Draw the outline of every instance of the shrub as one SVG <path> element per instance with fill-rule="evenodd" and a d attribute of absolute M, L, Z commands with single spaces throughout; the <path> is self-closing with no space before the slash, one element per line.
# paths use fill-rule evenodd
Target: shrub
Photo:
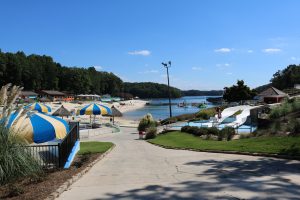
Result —
<path fill-rule="evenodd" d="M 207 135 L 208 133 L 208 128 L 204 127 L 202 127 L 199 129 L 200 135 Z"/>
<path fill-rule="evenodd" d="M 279 106 L 272 109 L 269 116 L 270 119 L 277 119 L 288 114 L 292 112 L 295 112 L 300 110 L 300 101 L 298 100 L 289 100 L 287 101 L 286 101 Z"/>
<path fill-rule="evenodd" d="M 219 130 L 219 129 L 215 127 L 212 127 L 207 129 L 208 133 L 206 134 L 212 134 L 210 135 L 218 136 L 220 131 Z"/>
<path fill-rule="evenodd" d="M 190 126 L 184 126 L 181 128 L 181 132 L 184 132 L 189 133 Z"/>
<path fill-rule="evenodd" d="M 293 136 L 295 136 L 300 135 L 300 121 L 296 119 L 293 119 L 288 125 L 290 131 L 290 135 Z"/>
<path fill-rule="evenodd" d="M 11 182 L 25 176 L 29 176 L 29 175 L 33 176 L 37 175 L 41 172 L 41 168 L 38 163 L 28 152 L 25 148 L 23 141 L 13 133 L 12 133 L 6 128 L 2 124 L 0 127 L 0 147 L 1 145 L 0 152 L 0 184 Z"/>
<path fill-rule="evenodd" d="M 225 136 L 227 141 L 230 141 L 233 137 L 235 134 L 235 129 L 232 127 L 227 127 L 223 128 L 220 132 L 223 132 L 224 136 Z"/>
<path fill-rule="evenodd" d="M 277 121 L 274 122 L 271 127 L 270 133 L 271 135 L 275 135 L 281 131 L 282 129 L 281 122 L 277 120 Z"/>
<path fill-rule="evenodd" d="M 208 128 L 202 127 L 189 126 L 185 126 L 181 128 L 181 132 L 184 132 L 195 135 L 196 136 L 200 136 L 209 134 L 208 133 Z"/>
<path fill-rule="evenodd" d="M 202 120 L 207 120 L 211 117 L 215 116 L 216 114 L 215 108 L 208 108 L 210 109 L 205 109 L 200 111 L 196 114 L 196 118 L 198 118 Z"/>
<path fill-rule="evenodd" d="M 157 135 L 157 128 L 155 127 L 149 127 L 146 132 L 145 139 L 154 139 Z"/>
<path fill-rule="evenodd" d="M 138 131 L 146 131 L 147 128 L 154 126 L 154 127 L 156 126 L 156 122 L 153 120 L 152 115 L 148 113 L 148 114 L 143 117 L 139 123 L 138 127 Z"/>

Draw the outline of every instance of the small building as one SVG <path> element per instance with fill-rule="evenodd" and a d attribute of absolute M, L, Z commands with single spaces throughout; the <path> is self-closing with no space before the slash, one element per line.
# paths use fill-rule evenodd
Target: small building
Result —
<path fill-rule="evenodd" d="M 259 94 L 258 97 L 264 102 L 268 104 L 277 103 L 279 103 L 286 98 L 290 97 L 288 95 L 282 91 L 277 89 L 278 88 L 270 87 Z"/>
<path fill-rule="evenodd" d="M 20 97 L 23 99 L 33 99 L 33 100 L 37 99 L 38 95 L 38 94 L 32 91 L 21 91 Z"/>
<path fill-rule="evenodd" d="M 37 93 L 39 93 L 39 97 L 42 98 L 47 98 L 51 100 L 52 101 L 63 101 L 63 100 L 67 95 L 64 93 L 59 91 L 51 90 L 42 90 Z"/>
<path fill-rule="evenodd" d="M 66 91 L 62 91 L 62 92 L 67 95 L 64 97 L 63 96 L 63 100 L 67 102 L 74 101 L 75 99 L 75 95 L 73 93 Z"/>
<path fill-rule="evenodd" d="M 93 94 L 79 94 L 81 95 L 77 95 L 77 98 L 80 100 L 95 101 L 100 101 L 100 99 L 101 99 L 99 95 Z"/>

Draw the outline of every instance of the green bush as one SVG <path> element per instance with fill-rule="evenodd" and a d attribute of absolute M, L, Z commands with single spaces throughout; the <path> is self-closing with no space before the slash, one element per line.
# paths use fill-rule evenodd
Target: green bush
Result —
<path fill-rule="evenodd" d="M 195 135 L 196 136 L 209 135 L 209 134 L 213 135 L 217 135 L 219 130 L 217 128 L 213 127 L 209 128 L 205 127 L 186 126 L 185 126 L 181 128 L 181 132 L 184 132 Z"/>
<path fill-rule="evenodd" d="M 149 127 L 146 132 L 145 139 L 154 139 L 157 135 L 157 128 L 155 127 Z"/>
<path fill-rule="evenodd" d="M 27 176 L 36 176 L 42 172 L 41 168 L 38 163 L 29 153 L 25 147 L 25 143 L 15 134 L 11 132 L 0 123 L 0 147 L 1 145 L 0 152 L 0 184 L 3 184 L 14 181 L 22 177 Z"/>
<path fill-rule="evenodd" d="M 215 135 L 213 136 L 218 136 L 220 131 L 219 130 L 218 128 L 214 127 L 209 127 L 211 128 L 207 128 L 208 133 L 206 134 Z"/>
<path fill-rule="evenodd" d="M 289 122 L 288 126 L 290 131 L 290 135 L 292 136 L 296 136 L 300 135 L 300 121 L 296 119 L 294 119 L 290 122 Z"/>
<path fill-rule="evenodd" d="M 271 126 L 270 133 L 271 135 L 275 135 L 279 133 L 282 129 L 282 125 L 280 121 L 276 120 Z"/>
<path fill-rule="evenodd" d="M 224 128 L 219 132 L 223 134 L 221 135 L 225 135 L 224 136 L 228 142 L 229 141 L 233 138 L 233 137 L 235 134 L 235 129 L 232 127 L 226 127 Z"/>
<path fill-rule="evenodd" d="M 184 126 L 181 128 L 181 132 L 184 132 L 189 133 L 189 130 L 191 126 Z"/>
<path fill-rule="evenodd" d="M 203 120 L 207 120 L 211 117 L 215 116 L 217 114 L 215 110 L 215 108 L 208 108 L 210 109 L 205 109 L 200 111 L 196 114 L 196 118 L 202 119 Z"/>
<path fill-rule="evenodd" d="M 148 114 L 143 117 L 139 123 L 138 127 L 138 131 L 146 131 L 146 129 L 153 126 L 154 127 L 156 126 L 156 122 L 153 120 L 152 115 L 148 113 Z"/>
<path fill-rule="evenodd" d="M 298 100 L 287 100 L 279 106 L 276 107 L 272 109 L 269 115 L 269 118 L 272 119 L 277 119 L 281 117 L 283 117 L 290 113 L 295 112 L 300 110 L 300 101 Z"/>

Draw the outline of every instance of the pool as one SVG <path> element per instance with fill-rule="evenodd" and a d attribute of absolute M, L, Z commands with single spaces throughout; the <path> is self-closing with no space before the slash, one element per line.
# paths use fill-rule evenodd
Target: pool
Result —
<path fill-rule="evenodd" d="M 171 127 L 177 130 L 179 130 L 184 126 L 188 126 L 205 127 L 212 127 L 214 123 L 207 121 L 202 120 L 204 121 L 187 122 L 186 122 L 172 126 Z M 246 133 L 251 133 L 257 130 L 257 128 L 256 126 L 246 125 L 245 124 L 240 126 L 236 129 L 237 134 Z M 226 127 L 226 123 L 224 123 L 214 126 L 221 130 L 222 129 Z"/>

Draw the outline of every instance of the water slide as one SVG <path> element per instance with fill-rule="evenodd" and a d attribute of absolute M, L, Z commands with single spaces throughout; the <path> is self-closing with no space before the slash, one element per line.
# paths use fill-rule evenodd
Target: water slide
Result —
<path fill-rule="evenodd" d="M 250 116 L 250 112 L 251 108 L 254 108 L 250 106 L 250 108 L 244 108 L 242 111 L 242 113 L 236 116 L 236 120 L 233 122 L 226 124 L 226 126 L 230 126 L 231 127 L 236 128 L 244 124 L 249 116 Z"/>
<path fill-rule="evenodd" d="M 244 115 L 247 113 L 243 114 L 244 110 L 249 110 L 249 112 L 248 117 L 250 114 L 250 110 L 252 107 L 248 105 L 244 105 L 240 106 L 236 106 L 227 108 L 223 110 L 221 114 L 221 118 L 219 120 L 218 118 L 218 123 L 221 123 L 226 119 L 231 116 L 238 111 L 240 110 L 243 112 L 239 115 L 241 115 L 245 117 Z M 238 118 L 239 114 L 237 117 Z M 217 115 L 216 116 L 217 118 Z"/>

